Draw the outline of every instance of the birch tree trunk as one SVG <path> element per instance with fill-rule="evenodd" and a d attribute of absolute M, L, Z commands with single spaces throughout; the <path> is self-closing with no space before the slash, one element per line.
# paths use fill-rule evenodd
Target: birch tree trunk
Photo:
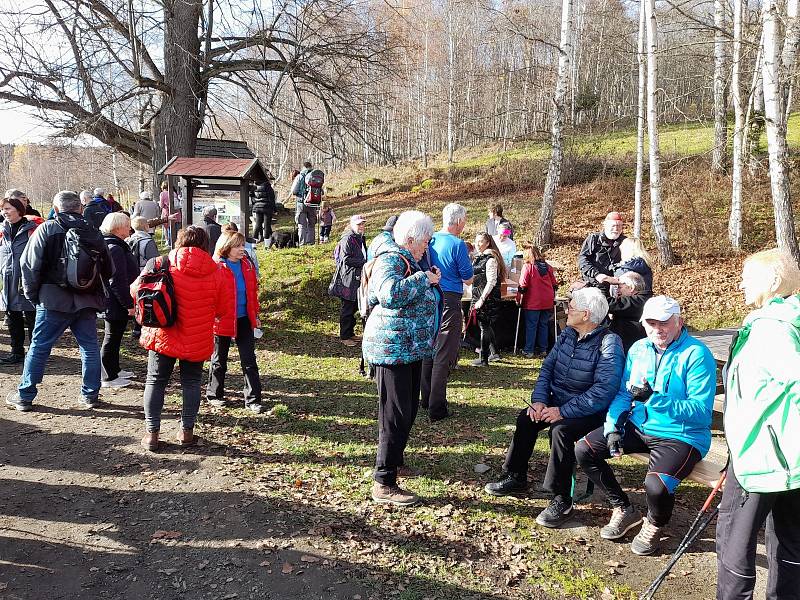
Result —
<path fill-rule="evenodd" d="M 667 230 L 661 202 L 660 157 L 657 117 L 657 61 L 656 57 L 657 43 L 657 25 L 655 11 L 655 0 L 644 0 L 646 5 L 647 37 L 647 102 L 649 145 L 650 197 L 652 224 L 658 251 L 663 266 L 668 267 L 674 265 L 674 256 Z"/>
<path fill-rule="evenodd" d="M 714 24 L 715 28 L 714 41 L 714 65 L 713 82 L 714 104 L 714 146 L 712 154 L 712 173 L 724 173 L 727 151 L 727 97 L 725 81 L 725 73 L 727 60 L 726 43 L 724 32 L 725 22 L 725 10 L 723 0 L 714 0 Z"/>
<path fill-rule="evenodd" d="M 766 130 L 768 143 L 769 166 L 775 225 L 776 240 L 779 248 L 791 252 L 796 261 L 800 260 L 795 230 L 789 182 L 788 151 L 781 70 L 780 17 L 777 4 L 772 0 L 763 0 L 762 11 L 764 34 L 762 73 Z"/>
<path fill-rule="evenodd" d="M 541 248 L 548 246 L 551 242 L 554 217 L 555 202 L 560 179 L 563 160 L 563 129 L 566 107 L 567 84 L 570 76 L 570 58 L 572 54 L 572 10 L 573 0 L 562 0 L 562 7 L 558 70 L 555 92 L 553 98 L 553 113 L 551 127 L 551 141 L 552 149 L 543 196 L 538 228 L 535 238 L 535 244 Z"/>
<path fill-rule="evenodd" d="M 448 51 L 448 101 L 447 124 L 447 146 L 448 164 L 453 162 L 455 139 L 454 121 L 455 115 L 455 54 L 455 35 L 453 19 L 453 6 L 448 4 L 447 21 Z"/>
<path fill-rule="evenodd" d="M 641 234 L 643 177 L 644 171 L 644 139 L 646 118 L 645 113 L 646 91 L 646 62 L 645 53 L 646 21 L 645 0 L 640 0 L 639 28 L 637 54 L 638 68 L 638 95 L 636 169 L 634 217 L 634 237 L 640 238 Z"/>
<path fill-rule="evenodd" d="M 733 7 L 733 58 L 731 84 L 731 95 L 735 119 L 733 136 L 732 185 L 731 208 L 728 229 L 728 236 L 732 249 L 737 252 L 741 250 L 742 220 L 742 208 L 741 204 L 742 186 L 742 176 L 745 126 L 744 109 L 741 93 L 742 29 L 742 0 L 734 0 Z"/>

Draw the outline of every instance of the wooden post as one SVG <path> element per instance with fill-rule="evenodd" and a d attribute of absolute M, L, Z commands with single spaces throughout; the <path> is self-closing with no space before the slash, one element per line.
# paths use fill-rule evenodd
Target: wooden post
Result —
<path fill-rule="evenodd" d="M 186 178 L 186 191 L 184 195 L 184 210 L 183 219 L 184 227 L 193 224 L 193 191 L 194 187 L 192 178 Z"/>
<path fill-rule="evenodd" d="M 240 226 L 240 231 L 246 238 L 249 237 L 250 214 L 249 195 L 249 183 L 247 179 L 242 179 L 240 182 L 240 217 L 241 221 Z"/>

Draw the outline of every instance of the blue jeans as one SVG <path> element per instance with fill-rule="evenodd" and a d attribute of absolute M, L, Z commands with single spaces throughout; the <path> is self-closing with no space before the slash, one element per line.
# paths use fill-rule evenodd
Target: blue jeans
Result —
<path fill-rule="evenodd" d="M 551 310 L 529 310 L 525 309 L 524 314 L 526 328 L 524 352 L 531 353 L 546 352 L 548 344 L 549 332 L 549 326 Z"/>
<path fill-rule="evenodd" d="M 37 394 L 37 385 L 42 381 L 46 364 L 54 345 L 68 327 L 71 330 L 79 346 L 82 366 L 82 374 L 81 397 L 94 400 L 98 398 L 100 387 L 100 355 L 97 337 L 97 328 L 96 313 L 94 309 L 86 308 L 74 313 L 49 310 L 40 305 L 36 309 L 36 317 L 31 345 L 25 360 L 22 376 L 18 389 L 20 399 L 26 403 L 31 403 Z"/>

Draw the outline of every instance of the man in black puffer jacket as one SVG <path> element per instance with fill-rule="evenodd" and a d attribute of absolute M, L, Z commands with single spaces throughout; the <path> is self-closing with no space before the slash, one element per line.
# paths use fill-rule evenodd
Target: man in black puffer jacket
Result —
<path fill-rule="evenodd" d="M 484 486 L 487 493 L 498 496 L 522 492 L 528 487 L 527 475 L 528 465 L 539 431 L 550 427 L 551 451 L 543 486 L 555 496 L 549 506 L 538 515 L 536 523 L 548 527 L 558 527 L 570 518 L 572 511 L 572 474 L 576 463 L 574 447 L 577 440 L 603 424 L 609 404 L 618 392 L 624 366 L 624 354 L 620 338 L 603 325 L 608 309 L 608 302 L 597 288 L 585 288 L 574 292 L 568 308 L 567 325 L 544 361 L 528 407 L 518 414 L 515 433 L 504 464 L 504 478 Z"/>
<path fill-rule="evenodd" d="M 268 179 L 257 184 L 254 193 L 254 198 L 252 202 L 252 211 L 255 217 L 255 226 L 253 235 L 257 242 L 263 241 L 272 237 L 272 220 L 276 205 L 275 193 Z"/>

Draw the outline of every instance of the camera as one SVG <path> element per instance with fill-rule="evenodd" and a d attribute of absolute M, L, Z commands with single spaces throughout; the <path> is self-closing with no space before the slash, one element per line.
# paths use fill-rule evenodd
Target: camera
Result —
<path fill-rule="evenodd" d="M 645 380 L 640 386 L 631 385 L 629 389 L 631 393 L 633 400 L 640 402 L 645 402 L 653 395 L 653 390 L 648 381 Z"/>

